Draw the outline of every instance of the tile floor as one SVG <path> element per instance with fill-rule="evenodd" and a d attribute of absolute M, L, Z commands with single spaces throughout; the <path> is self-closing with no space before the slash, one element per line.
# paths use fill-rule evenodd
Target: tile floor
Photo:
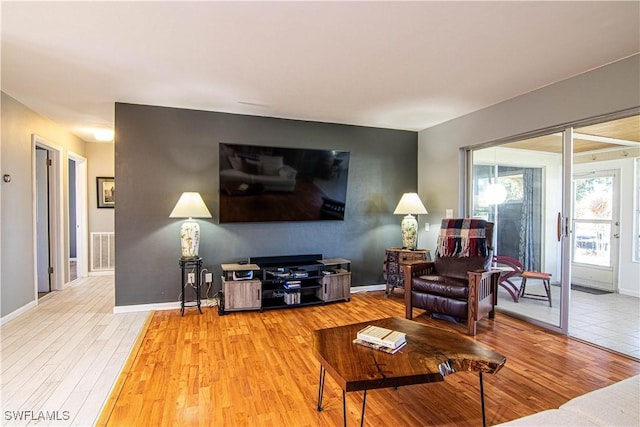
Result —
<path fill-rule="evenodd" d="M 94 425 L 101 410 L 127 359 L 148 316 L 148 312 L 114 314 L 114 276 L 96 276 L 79 280 L 63 291 L 53 292 L 39 300 L 38 306 L 0 326 L 0 406 L 2 414 L 1 426 L 53 425 L 90 426 Z"/>
<path fill-rule="evenodd" d="M 569 335 L 576 338 L 592 343 L 635 358 L 640 360 L 640 298 L 612 293 L 608 294 L 597 295 L 575 290 L 571 290 L 569 326 Z M 559 325 L 560 311 L 560 286 L 551 286 L 553 307 L 549 307 L 549 302 L 522 298 L 516 304 L 509 295 L 501 286 L 499 290 L 498 306 L 500 311 L 530 318 L 555 325 Z M 545 294 L 542 285 L 535 285 L 531 282 L 527 284 L 527 292 L 540 293 Z"/>

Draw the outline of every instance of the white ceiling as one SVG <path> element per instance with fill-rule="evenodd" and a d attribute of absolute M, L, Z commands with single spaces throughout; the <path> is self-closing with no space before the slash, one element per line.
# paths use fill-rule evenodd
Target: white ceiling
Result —
<path fill-rule="evenodd" d="M 2 2 L 1 84 L 4 92 L 91 142 L 89 127 L 113 127 L 115 102 L 123 102 L 410 130 L 420 130 L 640 52 L 640 2 L 397 2 Z"/>

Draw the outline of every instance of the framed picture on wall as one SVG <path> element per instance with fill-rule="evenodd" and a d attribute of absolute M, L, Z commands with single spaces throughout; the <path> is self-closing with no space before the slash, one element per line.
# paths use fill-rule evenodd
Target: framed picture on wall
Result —
<path fill-rule="evenodd" d="M 115 182 L 114 177 L 96 177 L 97 185 L 97 208 L 115 208 Z"/>

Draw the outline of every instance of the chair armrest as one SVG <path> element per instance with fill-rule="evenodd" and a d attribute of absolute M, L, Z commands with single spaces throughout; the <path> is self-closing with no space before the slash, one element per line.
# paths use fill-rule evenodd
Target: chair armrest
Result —
<path fill-rule="evenodd" d="M 492 284 L 496 286 L 495 290 L 491 290 L 494 292 L 497 291 L 497 284 L 499 280 L 501 274 L 501 270 L 489 270 L 477 269 L 479 270 L 468 271 L 469 282 L 469 286 L 480 283 L 480 282 L 489 280 Z"/>
<path fill-rule="evenodd" d="M 488 270 L 480 269 L 476 269 L 478 270 L 469 271 L 468 273 L 469 275 L 487 277 L 493 274 L 498 274 L 498 276 L 501 272 L 502 271 L 495 269 Z"/>
<path fill-rule="evenodd" d="M 468 271 L 469 285 L 469 294 L 474 295 L 477 299 L 481 300 L 491 295 L 494 305 L 497 303 L 497 289 L 501 271 L 499 270 L 481 270 Z"/>

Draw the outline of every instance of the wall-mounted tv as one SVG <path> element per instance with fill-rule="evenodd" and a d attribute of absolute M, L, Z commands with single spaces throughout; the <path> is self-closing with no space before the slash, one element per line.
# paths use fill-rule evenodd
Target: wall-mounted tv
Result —
<path fill-rule="evenodd" d="M 271 147 L 221 143 L 219 143 L 220 223 L 255 222 L 344 220 L 350 153 L 345 151 L 318 149 Z"/>

